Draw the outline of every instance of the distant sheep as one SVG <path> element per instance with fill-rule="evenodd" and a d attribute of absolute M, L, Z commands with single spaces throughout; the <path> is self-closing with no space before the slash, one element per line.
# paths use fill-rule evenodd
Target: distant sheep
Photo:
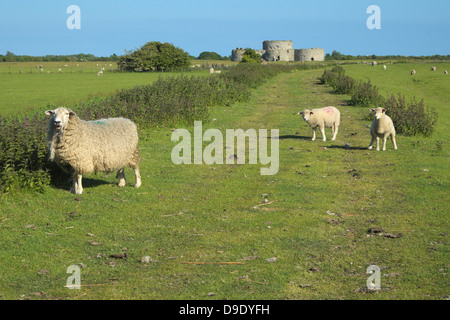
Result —
<path fill-rule="evenodd" d="M 98 76 L 103 76 L 103 70 L 102 70 L 98 72 L 97 75 Z"/>
<path fill-rule="evenodd" d="M 375 116 L 372 123 L 370 131 L 371 137 L 371 141 L 368 149 L 372 149 L 375 141 L 377 142 L 376 149 L 378 152 L 380 149 L 379 143 L 380 138 L 384 139 L 383 140 L 383 151 L 387 150 L 386 149 L 386 142 L 388 137 L 390 136 L 395 150 L 397 150 L 397 147 L 395 137 L 396 134 L 393 122 L 391 118 L 385 114 L 386 109 L 379 107 L 375 109 L 371 109 Z"/>
<path fill-rule="evenodd" d="M 383 65 L 383 69 L 386 70 L 387 69 L 386 65 Z"/>
<path fill-rule="evenodd" d="M 323 141 L 326 141 L 325 127 L 332 128 L 332 137 L 331 141 L 335 140 L 337 135 L 340 122 L 340 113 L 338 109 L 331 106 L 319 109 L 311 109 L 313 110 L 306 109 L 298 113 L 302 115 L 303 118 L 313 130 L 312 142 L 316 140 L 316 130 L 318 126 L 323 136 L 322 137 Z"/>
<path fill-rule="evenodd" d="M 214 72 L 214 68 L 211 67 L 210 70 L 210 74 L 213 74 Z"/>
<path fill-rule="evenodd" d="M 431 71 L 436 71 L 436 67 L 433 66 L 431 69 Z"/>
<path fill-rule="evenodd" d="M 414 70 L 413 71 L 412 69 L 411 74 L 413 77 L 416 73 L 416 71 Z"/>
<path fill-rule="evenodd" d="M 448 71 L 446 70 L 444 70 L 444 74 L 447 75 L 448 75 Z"/>
<path fill-rule="evenodd" d="M 72 110 L 61 107 L 54 110 L 49 110 L 44 113 L 51 117 L 48 123 L 47 142 L 49 149 L 49 160 L 54 161 L 65 171 L 73 175 L 73 184 L 71 193 L 82 194 L 82 174 L 97 172 L 110 172 L 118 170 L 117 175 L 119 179 L 119 187 L 125 186 L 126 182 L 124 168 L 128 166 L 134 169 L 136 181 L 135 188 L 141 187 L 141 179 L 139 169 L 140 156 L 138 146 L 138 135 L 136 126 L 132 121 L 122 118 L 112 118 L 93 121 L 82 121 Z"/>

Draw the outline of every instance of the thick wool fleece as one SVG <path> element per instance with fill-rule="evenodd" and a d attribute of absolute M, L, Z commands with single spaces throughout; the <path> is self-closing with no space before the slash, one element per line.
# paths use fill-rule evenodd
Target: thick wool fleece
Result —
<path fill-rule="evenodd" d="M 50 157 L 64 169 L 69 172 L 83 174 L 94 172 L 109 172 L 119 170 L 126 167 L 138 168 L 140 159 L 138 145 L 138 137 L 136 125 L 132 121 L 122 118 L 117 118 L 105 119 L 94 121 L 86 121 L 79 119 L 76 115 L 72 115 L 66 128 L 60 133 L 53 132 L 49 142 L 50 150 Z"/>

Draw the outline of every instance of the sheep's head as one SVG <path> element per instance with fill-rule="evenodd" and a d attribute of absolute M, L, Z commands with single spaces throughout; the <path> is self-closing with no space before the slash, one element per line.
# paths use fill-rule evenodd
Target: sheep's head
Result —
<path fill-rule="evenodd" d="M 67 125 L 69 121 L 70 117 L 75 116 L 75 114 L 72 110 L 62 107 L 59 108 L 45 111 L 46 116 L 47 115 L 52 117 L 49 121 L 49 126 L 53 128 L 57 131 L 60 132 L 64 130 L 64 129 Z"/>
<path fill-rule="evenodd" d="M 380 119 L 382 115 L 386 112 L 386 109 L 384 108 L 379 107 L 377 108 L 371 109 L 372 113 L 373 111 L 375 116 L 377 119 Z"/>
<path fill-rule="evenodd" d="M 301 114 L 302 116 L 305 121 L 309 121 L 308 120 L 313 114 L 313 112 L 311 110 L 307 109 L 304 110 L 298 113 L 299 116 Z"/>

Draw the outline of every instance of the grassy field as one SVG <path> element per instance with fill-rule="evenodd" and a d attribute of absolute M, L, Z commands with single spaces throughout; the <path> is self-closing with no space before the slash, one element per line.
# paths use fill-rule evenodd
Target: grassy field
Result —
<path fill-rule="evenodd" d="M 142 172 L 143 186 L 133 189 L 134 179 L 131 170 L 127 170 L 128 186 L 118 189 L 114 175 L 90 175 L 83 180 L 84 195 L 72 195 L 65 189 L 46 188 L 42 194 L 26 191 L 2 197 L 0 211 L 1 238 L 0 243 L 0 299 L 348 299 L 448 299 L 448 253 L 449 135 L 446 124 L 449 116 L 448 79 L 437 80 L 437 74 L 421 72 L 418 65 L 416 81 L 409 76 L 410 64 L 398 64 L 384 70 L 362 65 L 345 66 L 347 73 L 355 77 L 369 78 L 381 88 L 422 98 L 439 112 L 438 128 L 432 138 L 397 136 L 398 150 L 394 152 L 390 143 L 385 153 L 366 149 L 370 141 L 369 122 L 361 120 L 362 109 L 347 105 L 348 96 L 335 95 L 329 87 L 319 85 L 317 79 L 324 70 L 299 71 L 281 74 L 256 90 L 250 102 L 211 109 L 211 121 L 203 124 L 203 128 L 232 129 L 279 129 L 280 170 L 274 176 L 260 176 L 261 165 L 174 165 L 171 160 L 171 152 L 176 143 L 171 141 L 172 128 L 157 128 L 141 132 Z M 340 109 L 342 117 L 340 130 L 336 142 L 311 141 L 311 130 L 296 113 L 302 109 L 332 105 Z M 371 293 L 366 291 L 367 269 L 372 264 L 381 268 L 381 290 Z M 66 270 L 71 265 L 81 266 L 81 290 L 72 290 L 64 287 L 69 276 Z M 125 253 L 127 259 L 117 259 L 112 256 Z M 370 228 L 382 228 L 383 232 L 371 233 Z M 140 260 L 145 256 L 151 256 L 148 264 Z M 193 133 L 193 126 L 186 128 Z"/>
<path fill-rule="evenodd" d="M 18 112 L 34 110 L 48 104 L 74 104 L 91 97 L 98 97 L 110 95 L 119 90 L 152 83 L 161 76 L 169 76 L 179 74 L 174 72 L 156 73 L 133 73 L 117 72 L 117 62 L 44 62 L 0 63 L 0 94 L 2 98 L 0 102 L 0 114 L 11 114 Z M 213 63 L 215 61 L 191 61 L 197 67 L 189 69 L 189 74 L 209 74 L 206 65 Z M 104 67 L 104 76 L 97 76 L 97 73 Z M 42 71 L 36 66 L 42 66 Z"/>

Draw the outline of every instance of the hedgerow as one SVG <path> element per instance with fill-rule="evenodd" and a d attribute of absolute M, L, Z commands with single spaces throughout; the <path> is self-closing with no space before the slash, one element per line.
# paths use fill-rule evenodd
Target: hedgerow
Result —
<path fill-rule="evenodd" d="M 392 119 L 397 133 L 408 135 L 416 135 L 431 136 L 438 120 L 438 114 L 432 109 L 426 106 L 423 99 L 419 102 L 414 99 L 408 102 L 400 93 L 396 96 L 392 95 L 387 98 L 383 97 L 376 86 L 372 84 L 370 80 L 366 81 L 358 81 L 345 74 L 345 70 L 341 66 L 337 66 L 330 70 L 325 70 L 319 80 L 321 84 L 325 84 L 333 87 L 335 93 L 351 95 L 350 105 L 368 108 L 377 107 L 381 106 L 387 110 L 386 112 Z M 364 114 L 364 120 L 368 120 L 372 118 L 373 114 L 368 112 Z"/>

